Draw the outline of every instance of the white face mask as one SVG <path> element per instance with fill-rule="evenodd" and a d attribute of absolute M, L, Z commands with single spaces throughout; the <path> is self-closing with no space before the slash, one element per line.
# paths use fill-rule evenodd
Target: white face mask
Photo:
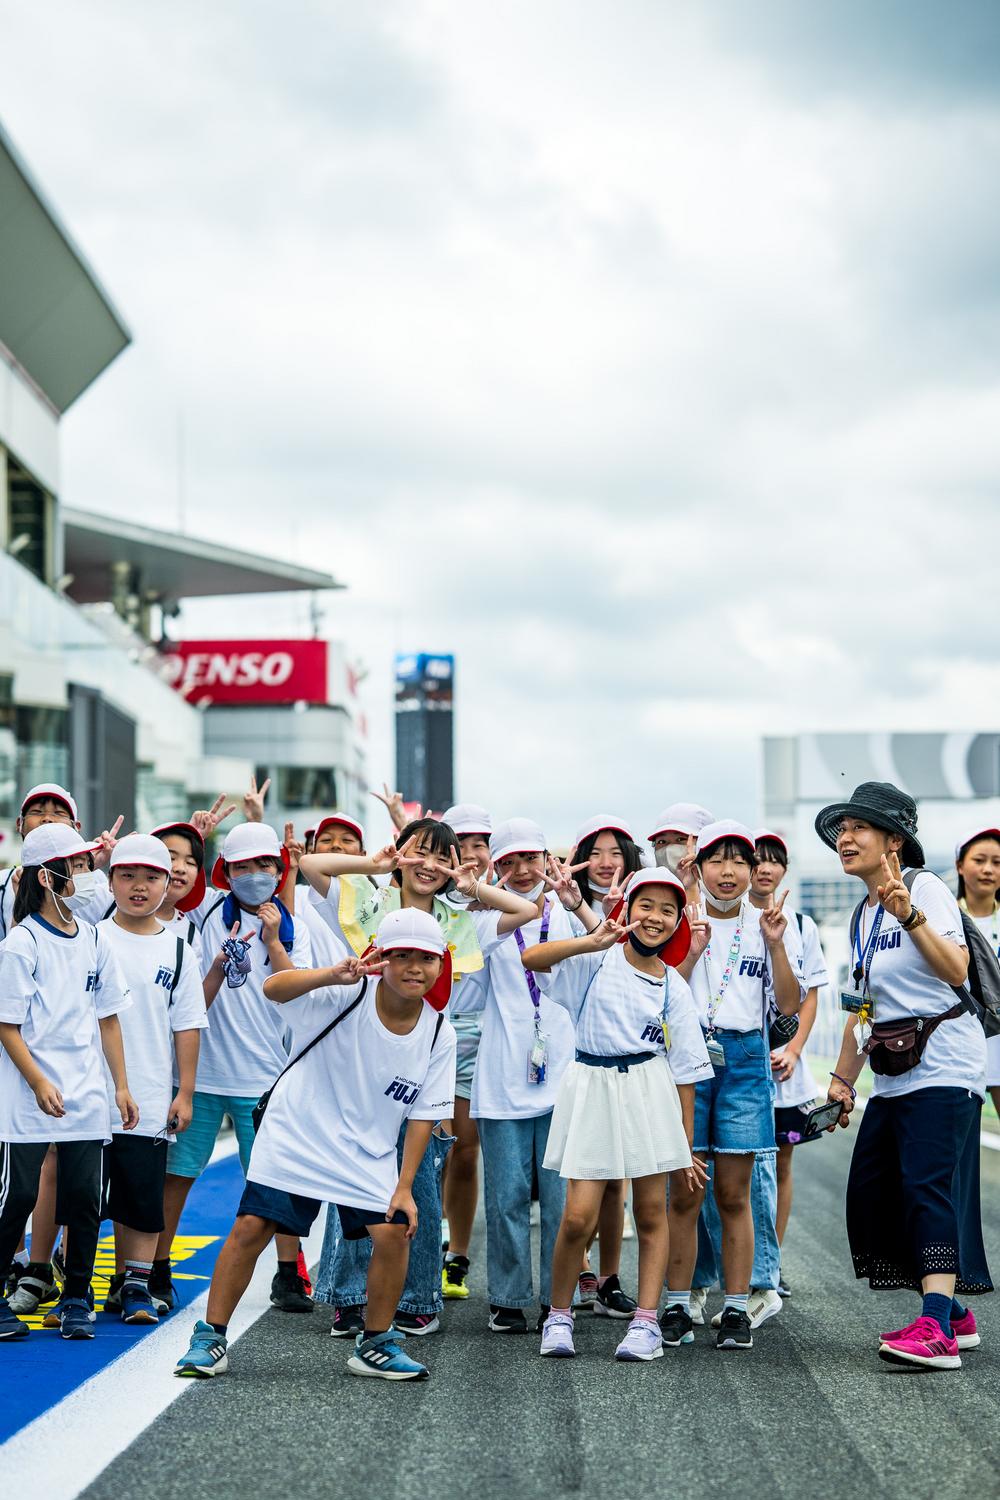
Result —
<path fill-rule="evenodd" d="M 91 901 L 101 885 L 101 877 L 98 871 L 82 871 L 72 877 L 74 888 L 73 894 L 62 898 L 71 911 L 79 914 Z"/>
<path fill-rule="evenodd" d="M 742 903 L 743 895 L 725 899 L 714 895 L 705 888 L 705 899 L 715 910 L 725 915 L 737 910 Z"/>
<path fill-rule="evenodd" d="M 590 883 L 590 889 L 592 894 L 602 898 L 610 892 L 610 887 L 606 886 L 602 886 L 591 880 Z"/>
<path fill-rule="evenodd" d="M 672 844 L 658 847 L 654 852 L 655 863 L 658 867 L 667 868 L 674 874 L 678 874 L 681 861 L 686 857 L 687 849 L 686 844 Z"/>

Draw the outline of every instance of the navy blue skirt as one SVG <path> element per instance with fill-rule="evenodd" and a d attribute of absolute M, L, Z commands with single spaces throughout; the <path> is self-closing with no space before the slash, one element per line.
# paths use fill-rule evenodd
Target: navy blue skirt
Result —
<path fill-rule="evenodd" d="M 982 1235 L 979 1174 L 981 1100 L 964 1089 L 932 1086 L 899 1096 L 870 1099 L 866 1106 L 855 1145 L 847 1187 L 847 1228 L 856 1277 L 868 1280 L 872 1289 L 920 1289 L 922 1278 L 935 1273 L 954 1274 L 959 1296 L 993 1291 Z"/>

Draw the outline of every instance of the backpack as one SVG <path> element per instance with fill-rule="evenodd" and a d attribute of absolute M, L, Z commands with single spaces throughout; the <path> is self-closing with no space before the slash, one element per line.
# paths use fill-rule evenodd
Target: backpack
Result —
<path fill-rule="evenodd" d="M 1000 963 L 990 944 L 971 916 L 960 908 L 965 943 L 969 954 L 969 968 L 966 983 L 952 987 L 959 999 L 966 1002 L 966 1008 L 971 1008 L 980 1022 L 987 1037 L 1000 1035 Z M 852 915 L 850 926 L 850 940 L 853 948 L 862 909 L 866 898 L 862 898 Z M 903 881 L 908 892 L 912 892 L 914 881 L 921 873 L 930 873 L 921 868 L 909 868 L 903 872 Z"/>

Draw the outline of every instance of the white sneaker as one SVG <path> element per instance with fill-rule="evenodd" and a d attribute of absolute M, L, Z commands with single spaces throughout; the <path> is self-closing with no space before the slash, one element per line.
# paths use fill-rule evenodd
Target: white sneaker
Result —
<path fill-rule="evenodd" d="M 630 1324 L 624 1338 L 615 1351 L 615 1359 L 621 1361 L 650 1361 L 663 1356 L 662 1334 L 657 1324 L 646 1319 L 634 1319 Z"/>
<path fill-rule="evenodd" d="M 562 1314 L 550 1314 L 543 1325 L 540 1352 L 543 1357 L 574 1357 L 576 1352 L 573 1340 L 573 1320 Z"/>
<path fill-rule="evenodd" d="M 764 1289 L 751 1292 L 748 1300 L 747 1311 L 750 1322 L 751 1329 L 755 1330 L 768 1320 L 782 1311 L 783 1303 L 779 1294 L 774 1289 Z"/>
<path fill-rule="evenodd" d="M 703 1326 L 705 1322 L 704 1311 L 708 1293 L 708 1288 L 696 1288 L 691 1291 L 690 1314 L 693 1324 Z"/>

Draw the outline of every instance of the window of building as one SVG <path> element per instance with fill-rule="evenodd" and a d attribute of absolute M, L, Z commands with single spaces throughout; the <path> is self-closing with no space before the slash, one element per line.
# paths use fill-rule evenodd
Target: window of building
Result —
<path fill-rule="evenodd" d="M 256 771 L 258 786 L 270 775 L 272 782 L 270 800 L 284 809 L 333 809 L 338 806 L 336 773 L 330 767 L 263 767 L 257 766 Z"/>

